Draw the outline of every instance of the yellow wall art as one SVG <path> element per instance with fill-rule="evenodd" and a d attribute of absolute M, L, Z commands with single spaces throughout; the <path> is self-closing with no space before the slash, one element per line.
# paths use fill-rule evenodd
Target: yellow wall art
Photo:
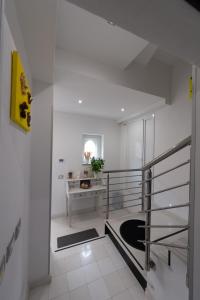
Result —
<path fill-rule="evenodd" d="M 28 81 L 26 77 L 22 62 L 19 54 L 17 51 L 13 51 L 12 54 L 12 59 L 11 82 L 11 99 L 10 116 L 12 121 L 16 123 L 21 127 L 27 132 L 30 131 L 31 127 L 31 105 L 32 99 L 31 92 Z"/>

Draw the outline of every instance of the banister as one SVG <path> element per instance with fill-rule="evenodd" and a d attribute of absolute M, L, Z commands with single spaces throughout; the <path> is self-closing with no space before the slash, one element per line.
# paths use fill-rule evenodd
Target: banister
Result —
<path fill-rule="evenodd" d="M 189 145 L 191 145 L 191 136 L 188 137 L 184 139 L 180 142 L 163 153 L 148 163 L 143 166 L 142 170 L 147 170 L 149 169 L 160 162 L 172 155 L 176 153 L 182 149 Z"/>
<path fill-rule="evenodd" d="M 189 223 L 184 225 L 180 224 L 171 225 L 163 224 L 151 224 L 151 215 L 153 211 L 156 211 L 179 208 L 188 206 L 190 208 L 190 202 L 171 206 L 169 207 L 151 208 L 151 197 L 155 195 L 175 189 L 183 187 L 190 184 L 190 179 L 186 182 L 176 185 L 160 190 L 156 191 L 152 191 L 152 180 L 160 176 L 164 175 L 181 167 L 185 165 L 190 163 L 190 159 L 179 164 L 171 168 L 153 176 L 151 168 L 181 150 L 190 145 L 191 145 L 191 136 L 189 136 L 177 144 L 155 158 L 151 161 L 140 168 L 134 169 L 108 170 L 103 171 L 107 178 L 107 197 L 103 199 L 107 199 L 107 204 L 102 206 L 106 208 L 106 219 L 110 218 L 109 217 L 109 213 L 114 211 L 119 210 L 130 207 L 141 206 L 141 211 L 145 213 L 146 216 L 145 225 L 138 226 L 138 228 L 143 228 L 145 232 L 145 240 L 139 242 L 145 243 L 145 267 L 146 271 L 149 271 L 151 266 L 150 251 L 151 245 L 156 245 L 175 248 L 185 249 L 189 251 L 189 247 L 168 243 L 160 243 L 160 241 L 173 236 L 189 229 Z M 111 208 L 110 198 L 119 198 L 125 196 L 135 195 L 136 194 L 141 194 L 141 197 L 120 201 L 115 202 L 118 203 L 123 203 L 135 201 L 142 200 L 141 203 L 129 205 L 114 209 Z M 154 229 L 171 229 L 175 228 L 180 229 L 174 233 L 173 232 L 158 239 L 154 241 L 151 241 L 151 230 Z M 132 177 L 135 176 L 141 176 L 141 180 L 128 181 L 116 183 L 117 182 L 111 183 L 110 181 L 115 178 Z M 133 190 L 133 192 L 125 195 L 114 195 L 113 191 L 127 190 L 129 189 Z M 114 186 L 117 185 L 124 184 L 137 183 L 137 185 L 132 187 L 121 188 L 115 189 Z M 135 193 L 134 194 L 134 189 L 139 188 L 142 190 L 138 193 Z M 122 173 L 113 177 L 108 176 L 112 173 L 113 174 L 118 173 Z M 131 172 L 142 172 L 139 174 L 135 173 L 134 175 L 131 175 Z M 114 190 L 110 189 L 113 185 Z M 122 174 L 126 172 L 130 174 Z"/>
<path fill-rule="evenodd" d="M 160 155 L 153 159 L 153 160 L 146 164 L 141 168 L 133 169 L 129 169 L 107 170 L 103 171 L 104 174 L 111 173 L 115 173 L 134 172 L 138 172 L 143 170 L 144 171 L 151 168 L 153 166 L 157 164 L 163 160 L 176 153 L 184 148 L 189 145 L 191 145 L 191 136 L 188 136 L 188 137 L 184 139 L 174 146 L 170 148 L 166 151 Z"/>
<path fill-rule="evenodd" d="M 111 173 L 118 173 L 131 172 L 135 172 L 142 171 L 142 169 L 140 168 L 136 169 L 128 169 L 114 170 L 107 170 L 103 171 L 104 174 Z"/>
<path fill-rule="evenodd" d="M 183 246 L 175 244 L 168 243 L 164 243 L 154 242 L 143 240 L 138 240 L 138 242 L 145 243 L 148 245 L 152 245 L 150 244 L 155 245 L 162 246 L 170 248 L 175 248 L 188 250 L 188 246 Z"/>

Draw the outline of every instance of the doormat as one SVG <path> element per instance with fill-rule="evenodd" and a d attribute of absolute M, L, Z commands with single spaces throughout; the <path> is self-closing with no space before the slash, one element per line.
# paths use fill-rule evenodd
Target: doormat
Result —
<path fill-rule="evenodd" d="M 96 238 L 100 237 L 99 236 L 95 228 L 93 228 L 91 229 L 85 230 L 83 231 L 68 235 L 57 238 L 57 248 L 59 248 L 68 247 L 78 243 L 86 242 L 89 240 Z"/>

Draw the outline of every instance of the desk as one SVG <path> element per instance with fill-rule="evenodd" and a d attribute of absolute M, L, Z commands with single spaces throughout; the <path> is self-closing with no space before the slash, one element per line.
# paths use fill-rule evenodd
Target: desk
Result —
<path fill-rule="evenodd" d="M 96 198 L 102 196 L 104 191 L 106 190 L 105 186 L 102 185 L 102 179 L 88 178 L 81 178 L 79 179 L 71 179 L 65 180 L 66 184 L 66 207 L 67 215 L 69 219 L 69 225 L 71 228 L 71 204 L 73 200 L 78 199 L 91 198 L 91 197 L 95 198 L 95 209 L 97 209 Z M 91 184 L 91 187 L 87 189 L 80 188 L 80 181 L 82 181 L 83 180 L 90 180 Z"/>

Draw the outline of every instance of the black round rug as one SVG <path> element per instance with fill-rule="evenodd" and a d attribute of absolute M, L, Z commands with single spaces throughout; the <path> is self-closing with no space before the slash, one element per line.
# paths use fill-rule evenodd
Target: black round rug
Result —
<path fill-rule="evenodd" d="M 143 228 L 138 228 L 139 225 L 145 225 L 145 221 L 137 219 L 134 219 L 126 221 L 120 225 L 120 233 L 122 237 L 125 241 L 127 243 L 131 246 L 139 250 L 144 251 L 145 251 L 145 245 L 137 240 L 145 240 L 145 229 Z"/>

